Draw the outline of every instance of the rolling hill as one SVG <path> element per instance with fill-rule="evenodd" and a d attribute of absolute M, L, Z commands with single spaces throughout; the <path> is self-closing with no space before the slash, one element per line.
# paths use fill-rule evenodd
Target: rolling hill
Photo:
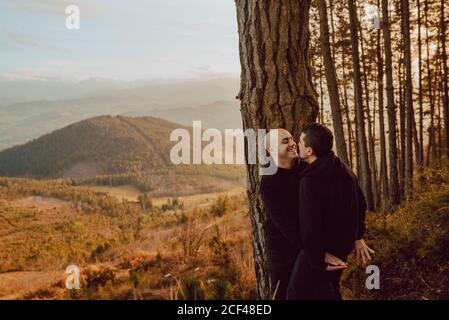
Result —
<path fill-rule="evenodd" d="M 170 133 L 177 128 L 188 128 L 159 118 L 149 117 L 99 116 L 75 123 L 42 136 L 25 144 L 12 147 L 0 152 L 0 176 L 21 177 L 30 177 L 44 179 L 61 178 L 65 177 L 73 179 L 76 184 L 92 184 L 113 186 L 122 185 L 132 185 L 143 191 L 150 191 L 155 195 L 179 195 L 218 191 L 242 184 L 243 170 L 242 166 L 218 165 L 173 165 L 169 159 L 170 149 L 173 144 L 169 140 Z"/>
<path fill-rule="evenodd" d="M 204 127 L 215 128 L 232 128 L 241 127 L 241 122 L 238 102 L 235 98 L 239 88 L 239 80 L 231 78 L 199 80 L 183 80 L 149 81 L 126 83 L 93 79 L 74 84 L 48 81 L 34 81 L 29 83 L 5 82 L 0 79 L 0 150 L 19 144 L 25 143 L 31 139 L 81 120 L 100 115 L 147 116 L 161 117 L 167 120 L 191 126 L 193 120 L 201 120 Z"/>

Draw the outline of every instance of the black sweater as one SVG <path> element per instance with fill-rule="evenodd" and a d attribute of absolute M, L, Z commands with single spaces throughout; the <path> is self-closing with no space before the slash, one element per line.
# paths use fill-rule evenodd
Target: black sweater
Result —
<path fill-rule="evenodd" d="M 304 169 L 299 175 L 299 221 L 303 248 L 312 268 L 325 269 L 324 257 L 326 251 L 344 260 L 352 250 L 355 240 L 362 238 L 365 230 L 365 219 L 366 205 L 365 198 L 355 176 L 337 156 L 332 152 L 318 159 Z"/>
<path fill-rule="evenodd" d="M 266 212 L 266 218 L 264 224 L 267 242 L 268 254 L 271 261 L 275 260 L 282 261 L 285 257 L 297 254 L 301 247 L 301 240 L 299 224 L 298 207 L 298 192 L 299 184 L 298 175 L 304 168 L 306 164 L 298 161 L 292 169 L 288 169 L 278 168 L 277 172 L 273 175 L 264 175 L 261 180 L 260 193 Z"/>

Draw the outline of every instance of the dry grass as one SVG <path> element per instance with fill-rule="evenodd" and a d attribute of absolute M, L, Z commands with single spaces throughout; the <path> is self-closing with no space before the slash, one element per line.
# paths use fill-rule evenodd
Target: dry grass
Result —
<path fill-rule="evenodd" d="M 42 287 L 44 288 L 51 284 L 61 280 L 64 278 L 64 270 L 55 270 L 53 271 L 34 271 L 14 272 L 0 273 L 0 299 L 15 299 L 29 292 Z"/>
<path fill-rule="evenodd" d="M 180 198 L 185 204 L 184 208 L 132 218 L 128 216 L 112 217 L 99 213 L 85 213 L 78 203 L 49 196 L 27 195 L 33 190 L 27 189 L 26 196 L 15 196 L 11 193 L 0 202 L 0 236 L 4 245 L 2 257 L 3 271 L 12 270 L 18 271 L 0 273 L 0 298 L 41 299 L 177 299 L 190 297 L 192 286 L 200 284 L 201 295 L 195 298 L 214 298 L 223 287 L 228 298 L 250 298 L 254 295 L 255 279 L 253 264 L 249 219 L 245 210 L 246 206 L 239 187 L 227 193 L 211 193 Z M 84 289 L 78 292 L 70 292 L 64 288 L 64 268 L 69 264 L 77 264 L 82 270 L 82 282 Z M 228 270 L 224 273 L 210 246 L 210 240 L 215 237 L 228 249 L 232 261 Z M 131 235 L 122 239 L 131 230 L 128 224 L 134 224 L 143 216 L 138 236 Z M 227 199 L 220 216 L 213 214 L 212 207 L 219 199 Z M 167 199 L 155 199 L 156 205 L 163 202 Z M 128 197 L 131 190 L 121 189 Z M 78 187 L 71 187 L 78 192 L 84 192 Z M 70 193 L 71 188 L 67 188 L 65 193 Z M 112 194 L 118 198 L 121 194 Z M 71 199 L 64 194 L 64 199 Z M 74 239 L 72 230 L 77 235 Z"/>

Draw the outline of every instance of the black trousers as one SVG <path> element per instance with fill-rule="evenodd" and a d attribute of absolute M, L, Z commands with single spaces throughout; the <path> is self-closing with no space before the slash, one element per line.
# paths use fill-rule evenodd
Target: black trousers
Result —
<path fill-rule="evenodd" d="M 340 286 L 339 284 L 342 272 L 343 271 L 335 271 L 317 270 L 312 268 L 305 253 L 301 250 L 296 259 L 291 273 L 287 288 L 287 300 L 341 300 Z"/>
<path fill-rule="evenodd" d="M 298 253 L 294 252 L 288 254 L 284 254 L 281 258 L 280 256 L 275 257 L 271 256 L 269 251 L 268 263 L 269 261 L 269 271 L 272 291 L 274 295 L 275 300 L 287 300 L 287 290 L 288 286 Z"/>

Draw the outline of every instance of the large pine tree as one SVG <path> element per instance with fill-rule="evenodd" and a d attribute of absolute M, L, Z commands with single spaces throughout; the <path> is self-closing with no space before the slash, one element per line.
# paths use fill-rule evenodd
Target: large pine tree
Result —
<path fill-rule="evenodd" d="M 238 97 L 241 101 L 241 111 L 244 130 L 251 128 L 256 129 L 266 129 L 282 127 L 292 132 L 295 139 L 299 138 L 301 128 L 305 123 L 315 121 L 318 111 L 318 107 L 316 93 L 313 87 L 311 69 L 309 63 L 309 36 L 308 25 L 310 0 L 236 0 L 241 68 L 241 89 Z M 259 197 L 259 186 L 260 182 L 259 169 L 257 165 L 247 164 L 247 191 L 253 238 L 253 249 L 257 280 L 257 298 L 268 299 L 271 295 L 266 259 L 266 248 L 263 224 L 265 213 Z"/>

